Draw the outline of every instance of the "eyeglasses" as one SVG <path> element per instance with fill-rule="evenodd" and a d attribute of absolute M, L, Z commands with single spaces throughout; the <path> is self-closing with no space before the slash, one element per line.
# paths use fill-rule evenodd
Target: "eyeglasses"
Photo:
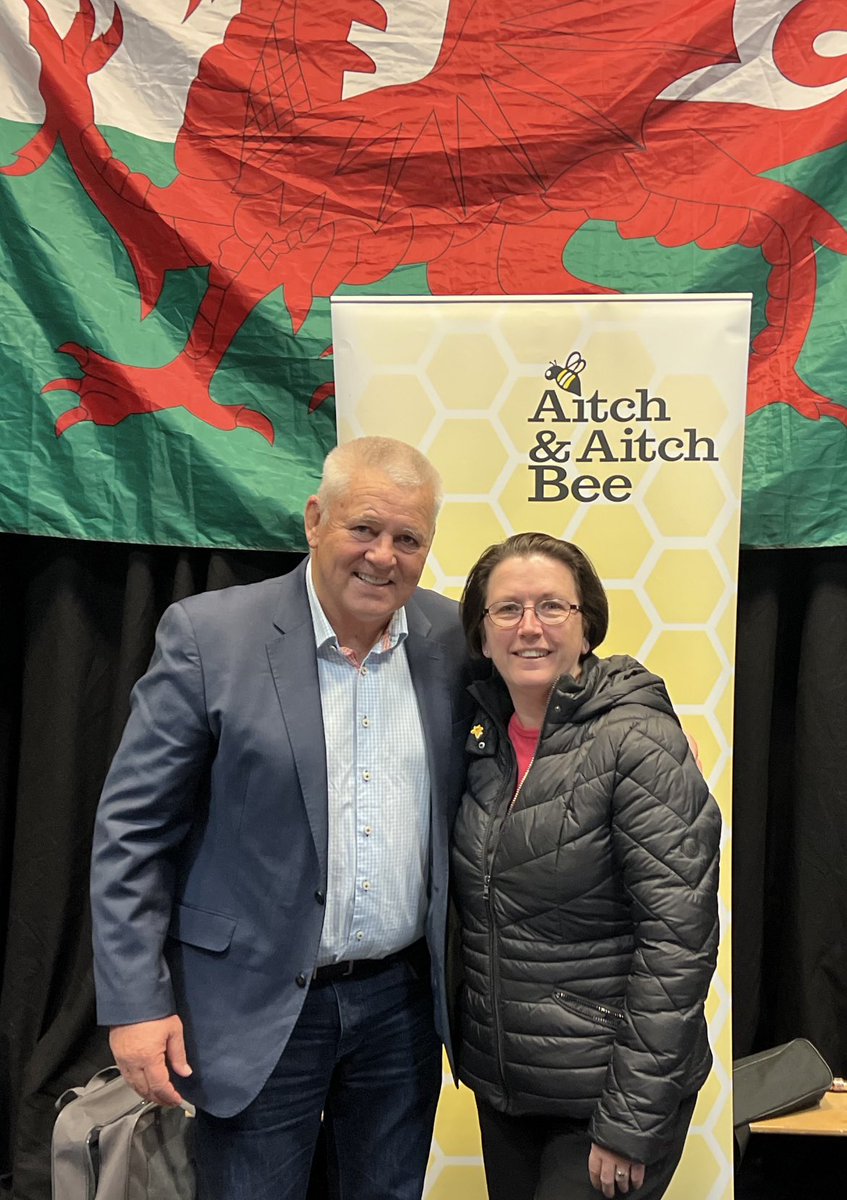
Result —
<path fill-rule="evenodd" d="M 506 601 L 498 602 L 484 610 L 483 617 L 488 616 L 495 625 L 502 628 L 514 628 L 520 623 L 526 610 L 533 610 L 537 619 L 544 625 L 554 626 L 564 624 L 573 613 L 582 612 L 582 606 L 557 599 L 544 599 L 535 604 L 523 605 L 516 602 Z"/>

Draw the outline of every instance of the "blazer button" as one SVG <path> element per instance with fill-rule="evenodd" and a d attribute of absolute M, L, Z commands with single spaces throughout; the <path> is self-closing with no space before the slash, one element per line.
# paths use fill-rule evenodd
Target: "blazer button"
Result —
<path fill-rule="evenodd" d="M 296 978 L 295 981 L 298 987 L 302 988 L 306 988 L 307 981 L 306 977 L 303 973 L 299 973 Z"/>
<path fill-rule="evenodd" d="M 317 890 L 315 893 L 315 898 L 319 905 L 325 905 L 325 893 L 321 890 Z"/>

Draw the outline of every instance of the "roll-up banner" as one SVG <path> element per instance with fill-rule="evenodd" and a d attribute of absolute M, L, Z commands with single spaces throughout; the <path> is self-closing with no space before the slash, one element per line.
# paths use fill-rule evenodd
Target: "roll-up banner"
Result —
<path fill-rule="evenodd" d="M 736 595 L 746 380 L 752 296 L 741 294 L 476 297 L 338 297 L 331 301 L 339 442 L 372 433 L 396 437 L 420 447 L 442 474 L 446 495 L 423 583 L 458 598 L 468 570 L 485 547 L 517 531 L 539 530 L 576 542 L 591 556 L 608 590 L 612 620 L 599 654 L 629 653 L 663 677 L 686 731 L 696 739 L 704 773 L 725 817 L 720 908 L 723 947 L 706 1008 L 715 1063 L 700 1095 L 685 1153 L 667 1200 L 726 1200 L 732 1196 L 729 842 Z M 425 1195 L 436 1200 L 483 1200 L 486 1195 L 473 1098 L 445 1077 Z"/>

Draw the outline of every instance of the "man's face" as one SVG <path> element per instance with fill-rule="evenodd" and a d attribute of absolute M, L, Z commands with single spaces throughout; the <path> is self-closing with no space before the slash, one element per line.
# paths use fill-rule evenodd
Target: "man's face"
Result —
<path fill-rule="evenodd" d="M 429 488 L 402 488 L 379 470 L 365 469 L 355 472 L 349 488 L 324 512 L 316 495 L 308 501 L 305 514 L 306 535 L 311 549 L 313 581 L 319 600 L 340 641 L 345 644 L 366 641 L 369 648 L 393 613 L 406 603 L 420 580 L 434 530 L 434 498 Z"/>

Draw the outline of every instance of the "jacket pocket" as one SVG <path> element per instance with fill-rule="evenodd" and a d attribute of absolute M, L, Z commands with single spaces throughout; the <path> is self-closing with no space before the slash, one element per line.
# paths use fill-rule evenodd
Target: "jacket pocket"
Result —
<path fill-rule="evenodd" d="M 237 919 L 226 915 L 184 904 L 176 904 L 168 931 L 170 937 L 193 946 L 212 951 L 223 952 L 229 948 L 237 923 Z"/>
<path fill-rule="evenodd" d="M 555 989 L 553 995 L 555 1000 L 565 1009 L 592 1022 L 607 1028 L 615 1029 L 625 1020 L 625 1013 L 618 1008 L 560 989 Z"/>

